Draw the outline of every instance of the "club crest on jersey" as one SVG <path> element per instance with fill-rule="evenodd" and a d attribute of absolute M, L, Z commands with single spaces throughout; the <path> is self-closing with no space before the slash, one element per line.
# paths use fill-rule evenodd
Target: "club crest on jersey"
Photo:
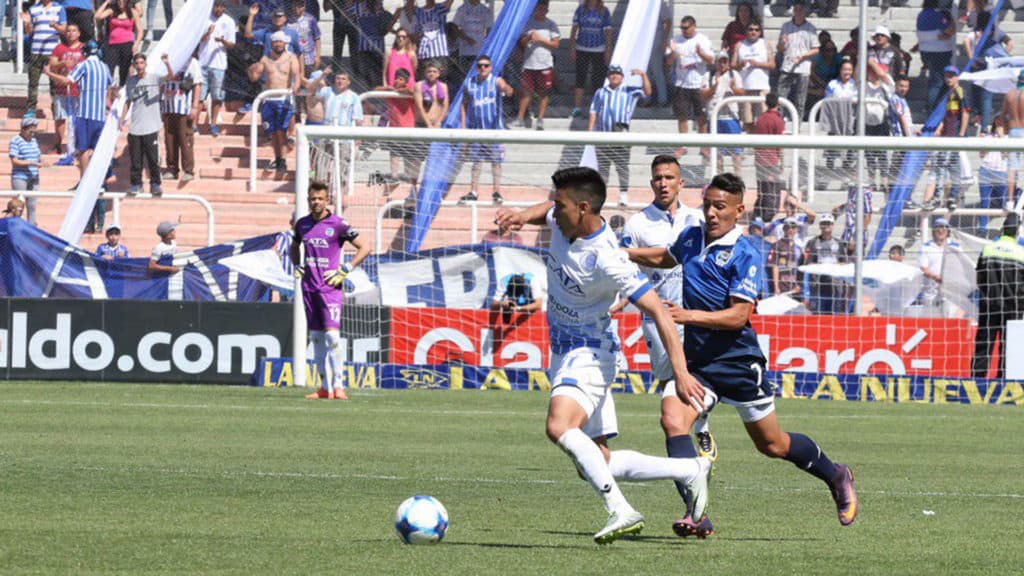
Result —
<path fill-rule="evenodd" d="M 597 254 L 594 252 L 589 252 L 583 256 L 582 264 L 583 268 L 588 271 L 592 271 L 596 266 Z"/>
<path fill-rule="evenodd" d="M 332 228 L 326 228 L 324 232 L 325 236 L 330 237 L 334 236 L 334 229 Z"/>
<path fill-rule="evenodd" d="M 621 240 L 621 244 L 625 247 L 629 247 L 631 246 L 633 241 L 631 237 L 629 236 L 623 236 Z"/>
<path fill-rule="evenodd" d="M 715 256 L 715 264 L 720 267 L 725 267 L 731 258 L 732 252 L 731 250 L 725 250 L 718 252 Z"/>

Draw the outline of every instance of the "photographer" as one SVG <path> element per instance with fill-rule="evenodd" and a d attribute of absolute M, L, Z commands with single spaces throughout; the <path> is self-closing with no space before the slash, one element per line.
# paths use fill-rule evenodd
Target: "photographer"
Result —
<path fill-rule="evenodd" d="M 502 311 L 502 321 L 507 323 L 511 322 L 513 312 L 518 312 L 526 314 L 530 314 L 541 309 L 541 302 L 534 297 L 530 281 L 533 275 L 529 273 L 513 273 L 502 278 L 500 282 L 505 288 L 504 292 L 500 298 L 493 301 L 490 308 L 494 311 Z"/>

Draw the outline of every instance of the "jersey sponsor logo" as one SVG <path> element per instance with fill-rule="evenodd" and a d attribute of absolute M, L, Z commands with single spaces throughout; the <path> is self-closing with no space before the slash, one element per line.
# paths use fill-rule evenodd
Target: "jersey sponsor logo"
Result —
<path fill-rule="evenodd" d="M 323 238 L 309 238 L 305 240 L 308 247 L 315 248 L 329 248 L 329 244 L 327 240 Z"/>
<path fill-rule="evenodd" d="M 574 308 L 561 303 L 554 298 L 549 296 L 549 307 L 554 310 L 563 319 L 568 319 L 578 321 L 579 317 L 578 311 Z"/>
<path fill-rule="evenodd" d="M 545 259 L 546 264 L 550 272 L 563 288 L 569 293 L 576 296 L 583 296 L 584 292 L 577 282 L 572 278 L 568 274 L 554 258 L 548 254 Z"/>

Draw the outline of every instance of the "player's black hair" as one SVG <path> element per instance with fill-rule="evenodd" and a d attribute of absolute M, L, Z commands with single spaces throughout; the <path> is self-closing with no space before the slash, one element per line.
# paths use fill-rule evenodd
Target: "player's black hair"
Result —
<path fill-rule="evenodd" d="M 773 92 L 769 92 L 765 97 L 765 106 L 769 109 L 773 109 L 778 107 L 779 103 L 779 95 Z"/>
<path fill-rule="evenodd" d="M 327 184 L 321 181 L 312 180 L 309 184 L 308 193 L 311 193 L 321 191 L 327 192 L 329 197 L 329 188 Z"/>
<path fill-rule="evenodd" d="M 551 178 L 556 189 L 568 189 L 570 197 L 577 203 L 585 200 L 589 202 L 593 213 L 598 214 L 603 206 L 606 199 L 606 184 L 598 172 L 590 167 L 570 167 L 557 170 Z"/>
<path fill-rule="evenodd" d="M 745 186 L 743 180 L 737 175 L 729 172 L 725 172 L 714 176 L 708 187 L 718 189 L 728 193 L 738 195 L 742 198 L 745 191 Z"/>
<path fill-rule="evenodd" d="M 674 156 L 669 154 L 659 154 L 652 159 L 651 166 L 652 172 L 657 166 L 665 164 L 674 164 L 678 169 L 679 165 L 678 159 Z"/>

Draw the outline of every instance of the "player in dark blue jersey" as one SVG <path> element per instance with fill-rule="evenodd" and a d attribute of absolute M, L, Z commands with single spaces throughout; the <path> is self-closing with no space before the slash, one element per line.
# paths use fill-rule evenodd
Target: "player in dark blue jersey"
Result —
<path fill-rule="evenodd" d="M 665 302 L 676 323 L 687 325 L 684 349 L 689 371 L 718 400 L 735 406 L 751 439 L 762 454 L 772 458 L 783 458 L 827 483 L 836 502 L 840 524 L 845 526 L 853 523 L 859 510 L 851 469 L 841 464 L 834 464 L 812 440 L 803 434 L 783 432 L 775 415 L 773 387 L 764 377 L 766 363 L 749 320 L 757 298 L 761 273 L 761 261 L 756 248 L 742 233 L 736 222 L 744 212 L 743 197 L 746 188 L 738 176 L 725 172 L 714 177 L 703 197 L 704 225 L 685 228 L 669 248 L 643 248 L 627 250 L 632 260 L 644 266 L 667 268 L 683 265 L 683 307 Z M 699 416 L 689 402 L 679 405 L 685 430 Z M 693 530 L 698 531 L 702 518 L 683 519 L 694 523 Z"/>

